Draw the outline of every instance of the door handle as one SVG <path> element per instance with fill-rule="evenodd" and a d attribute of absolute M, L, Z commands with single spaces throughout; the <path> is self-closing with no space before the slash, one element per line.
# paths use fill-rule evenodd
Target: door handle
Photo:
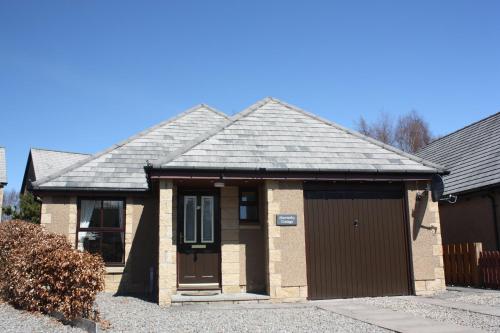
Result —
<path fill-rule="evenodd" d="M 353 225 L 355 226 L 353 227 L 358 227 L 359 223 L 359 220 L 358 219 L 354 219 Z"/>

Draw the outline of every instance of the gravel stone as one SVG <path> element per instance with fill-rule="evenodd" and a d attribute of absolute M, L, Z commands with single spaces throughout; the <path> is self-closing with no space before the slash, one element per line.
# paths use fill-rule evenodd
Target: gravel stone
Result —
<path fill-rule="evenodd" d="M 426 304 L 413 299 L 414 295 L 409 297 L 389 297 L 369 298 L 359 299 L 360 301 L 364 301 L 371 305 L 380 306 L 391 309 L 395 311 L 407 312 L 414 315 L 445 322 L 454 323 L 463 326 L 476 328 L 492 332 L 500 332 L 500 318 L 498 317 L 487 315 L 435 305 Z"/>
<path fill-rule="evenodd" d="M 33 332 L 45 332 L 49 333 L 56 332 L 86 332 L 84 331 L 64 324 L 51 317 L 37 313 L 32 313 L 15 309 L 11 306 L 5 303 L 0 303 L 0 332 L 6 333 Z"/>
<path fill-rule="evenodd" d="M 454 302 L 458 302 L 469 303 L 480 305 L 487 305 L 496 307 L 500 306 L 500 292 L 496 291 L 489 292 L 485 291 L 477 292 L 466 292 L 448 291 L 438 297 Z"/>
<path fill-rule="evenodd" d="M 309 332 L 313 331 L 336 332 L 389 332 L 378 327 L 305 304 L 279 304 L 263 304 L 241 305 L 236 304 L 222 305 L 193 305 L 166 307 L 162 308 L 155 304 L 129 297 L 114 297 L 109 294 L 100 294 L 97 301 L 98 307 L 103 318 L 111 323 L 110 332 L 227 332 Z"/>

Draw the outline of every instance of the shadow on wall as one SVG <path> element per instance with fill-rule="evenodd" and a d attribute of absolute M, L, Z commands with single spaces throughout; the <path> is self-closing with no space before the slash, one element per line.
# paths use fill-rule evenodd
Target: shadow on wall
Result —
<path fill-rule="evenodd" d="M 119 286 L 116 295 L 123 296 L 131 296 L 150 301 L 157 302 L 157 274 L 158 252 L 158 210 L 156 197 L 147 197 L 145 198 L 134 198 L 134 203 L 144 203 L 138 224 L 136 224 L 137 218 L 136 211 L 141 206 L 137 205 L 134 206 L 134 224 L 133 226 L 135 233 L 129 254 Z"/>
<path fill-rule="evenodd" d="M 240 242 L 245 246 L 245 279 L 247 292 L 265 294 L 266 292 L 266 276 L 265 272 L 266 260 L 266 247 L 265 247 L 263 230 L 259 229 L 254 230 L 240 230 Z"/>
<path fill-rule="evenodd" d="M 415 201 L 415 206 L 412 212 L 412 216 L 414 221 L 413 226 L 413 240 L 417 240 L 419 232 L 421 228 L 428 230 L 436 231 L 438 229 L 433 226 L 427 226 L 423 225 L 423 223 L 428 204 L 429 196 L 429 191 L 423 191 L 418 193 Z"/>

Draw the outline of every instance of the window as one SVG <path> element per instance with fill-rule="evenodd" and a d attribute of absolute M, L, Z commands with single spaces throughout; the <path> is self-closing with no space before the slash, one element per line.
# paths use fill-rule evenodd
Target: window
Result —
<path fill-rule="evenodd" d="M 125 234 L 124 211 L 124 200 L 81 199 L 79 202 L 79 222 L 77 228 L 77 248 L 82 251 L 84 250 L 92 253 L 96 253 L 101 255 L 106 264 L 111 265 L 124 263 L 124 238 Z"/>
<path fill-rule="evenodd" d="M 240 223 L 259 223 L 258 197 L 258 189 L 240 189 L 239 198 L 239 217 Z"/>

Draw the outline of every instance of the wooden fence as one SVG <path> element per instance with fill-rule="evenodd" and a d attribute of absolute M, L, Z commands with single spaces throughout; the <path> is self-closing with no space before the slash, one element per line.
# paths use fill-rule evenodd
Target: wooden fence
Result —
<path fill-rule="evenodd" d="M 458 244 L 451 244 L 443 245 L 443 257 L 444 263 L 446 284 L 450 285 L 480 287 L 484 287 L 494 289 L 500 289 L 500 251 L 482 251 L 482 243 L 462 243 Z"/>
<path fill-rule="evenodd" d="M 494 289 L 500 289 L 500 251 L 484 251 L 480 253 L 479 263 L 484 287 Z"/>
<path fill-rule="evenodd" d="M 461 243 L 459 244 L 451 244 L 443 245 L 443 256 L 445 272 L 445 278 L 447 286 L 448 285 L 473 286 L 478 287 L 482 286 L 482 278 L 479 265 L 480 254 L 482 250 L 482 243 Z"/>

